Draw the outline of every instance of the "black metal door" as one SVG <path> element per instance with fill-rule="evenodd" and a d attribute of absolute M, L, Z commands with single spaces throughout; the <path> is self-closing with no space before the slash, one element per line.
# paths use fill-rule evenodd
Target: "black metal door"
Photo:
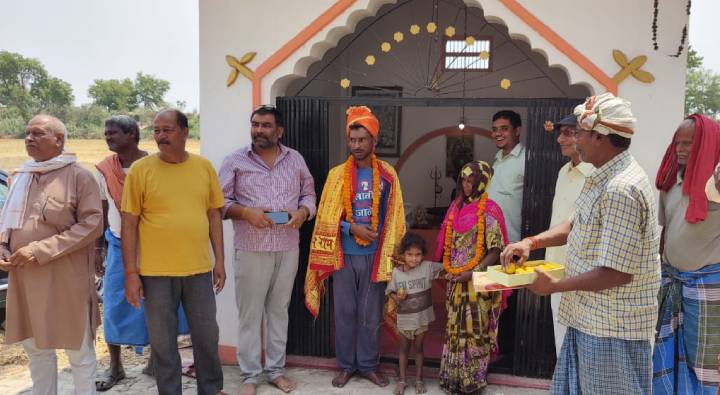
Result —
<path fill-rule="evenodd" d="M 277 97 L 277 108 L 284 114 L 286 124 L 282 143 L 296 150 L 303 156 L 314 179 L 318 202 L 329 170 L 328 150 L 328 102 L 320 98 L 300 97 Z M 299 265 L 290 303 L 287 354 L 318 356 L 328 357 L 333 356 L 332 345 L 335 341 L 331 336 L 332 309 L 331 302 L 332 291 L 330 281 L 327 282 L 327 289 L 322 301 L 319 318 L 315 320 L 304 305 L 304 281 L 307 268 L 310 242 L 314 221 L 303 225 L 300 234 L 300 252 Z"/>
<path fill-rule="evenodd" d="M 559 169 L 568 161 L 561 156 L 557 141 L 557 132 L 544 132 L 544 123 L 549 120 L 556 121 L 571 113 L 575 105 L 581 103 L 583 99 L 536 99 L 528 108 L 528 114 L 526 122 L 527 143 L 522 219 L 522 236 L 532 236 L 545 230 L 549 227 L 556 181 Z M 534 377 L 550 377 L 553 373 L 556 360 L 552 314 L 550 306 L 550 297 L 539 297 L 526 290 L 521 290 L 516 293 L 515 322 L 520 324 L 516 327 L 515 334 L 513 372 L 516 375 Z M 531 259 L 543 259 L 544 249 L 532 252 Z"/>

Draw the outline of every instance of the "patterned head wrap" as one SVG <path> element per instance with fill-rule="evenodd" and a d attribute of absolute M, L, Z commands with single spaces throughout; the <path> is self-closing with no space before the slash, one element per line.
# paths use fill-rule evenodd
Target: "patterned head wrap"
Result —
<path fill-rule="evenodd" d="M 354 106 L 348 108 L 346 112 L 347 117 L 346 124 L 346 137 L 349 136 L 351 126 L 362 126 L 375 138 L 377 137 L 380 129 L 380 125 L 378 120 L 368 107 L 364 106 Z"/>
<path fill-rule="evenodd" d="M 487 186 L 489 185 L 493 175 L 493 169 L 486 161 L 474 161 L 465 164 L 459 173 L 457 184 L 457 196 L 460 201 L 465 197 L 468 201 L 474 201 L 480 198 L 486 191 Z M 470 178 L 473 186 L 473 191 L 470 196 L 466 197 L 464 195 L 462 184 L 463 178 Z"/>
<path fill-rule="evenodd" d="M 604 135 L 608 135 L 612 133 L 627 138 L 632 138 L 636 120 L 633 116 L 631 110 L 631 103 L 608 92 L 597 96 L 591 96 L 582 104 L 577 106 L 574 110 L 574 114 L 578 117 L 578 126 L 584 130 L 593 130 Z"/>

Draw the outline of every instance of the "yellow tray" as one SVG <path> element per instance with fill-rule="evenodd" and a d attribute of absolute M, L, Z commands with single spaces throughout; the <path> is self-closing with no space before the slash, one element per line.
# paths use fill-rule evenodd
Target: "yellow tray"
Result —
<path fill-rule="evenodd" d="M 487 276 L 488 280 L 506 287 L 519 287 L 528 285 L 534 282 L 537 276 L 536 272 L 516 274 L 508 274 L 502 271 L 502 266 L 498 265 L 488 267 L 487 272 Z M 544 271 L 549 275 L 556 279 L 563 279 L 565 270 L 563 265 L 560 268 Z M 532 266 L 538 266 L 547 262 L 540 260 L 535 261 L 527 261 L 524 265 L 525 267 Z"/>

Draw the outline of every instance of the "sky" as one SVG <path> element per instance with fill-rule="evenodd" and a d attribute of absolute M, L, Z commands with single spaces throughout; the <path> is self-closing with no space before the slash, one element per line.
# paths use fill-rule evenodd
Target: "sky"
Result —
<path fill-rule="evenodd" d="M 119 1 L 101 0 L 0 0 L 0 49 L 19 53 L 24 56 L 39 59 L 51 75 L 69 82 L 73 88 L 76 104 L 88 103 L 87 89 L 95 79 L 116 79 L 133 78 L 139 71 L 170 81 L 172 87 L 166 96 L 167 102 L 185 101 L 188 110 L 199 109 L 199 53 L 198 0 L 123 0 Z M 720 73 L 720 49 L 715 16 L 720 15 L 720 0 L 693 0 L 689 35 L 690 43 L 704 59 L 704 66 Z"/>

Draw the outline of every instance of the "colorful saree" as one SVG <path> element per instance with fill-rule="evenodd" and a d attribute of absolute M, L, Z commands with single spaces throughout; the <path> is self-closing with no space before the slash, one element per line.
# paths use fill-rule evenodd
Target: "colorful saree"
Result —
<path fill-rule="evenodd" d="M 487 384 L 488 365 L 492 356 L 497 350 L 497 338 L 499 318 L 509 293 L 493 292 L 476 293 L 473 288 L 472 281 L 464 282 L 452 282 L 448 284 L 446 305 L 448 317 L 440 370 L 440 386 L 445 392 L 453 394 L 478 394 Z M 450 257 L 451 267 L 462 267 L 475 256 L 478 233 L 477 207 L 479 200 L 458 209 L 453 201 L 439 233 L 436 261 L 441 259 L 445 242 L 445 236 L 450 211 L 454 213 Z M 501 208 L 491 200 L 487 200 L 485 212 L 485 240 L 479 241 L 485 243 L 485 252 L 495 248 L 502 250 L 506 239 L 506 231 Z M 478 267 L 473 270 L 485 270 Z"/>

